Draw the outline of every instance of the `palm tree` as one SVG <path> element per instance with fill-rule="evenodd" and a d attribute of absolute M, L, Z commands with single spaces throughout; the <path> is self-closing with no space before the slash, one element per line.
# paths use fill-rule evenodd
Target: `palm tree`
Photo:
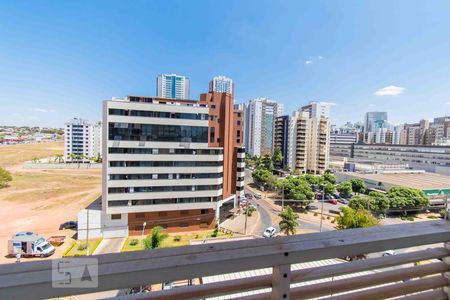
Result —
<path fill-rule="evenodd" d="M 54 161 L 60 163 L 64 162 L 63 155 L 64 154 L 56 154 L 55 157 Z"/>
<path fill-rule="evenodd" d="M 77 155 L 73 153 L 70 153 L 68 156 L 69 159 L 70 157 L 72 164 L 73 162 L 73 160 L 77 158 Z"/>
<path fill-rule="evenodd" d="M 38 161 L 38 158 L 36 156 L 32 158 L 32 162 L 35 163 L 39 162 Z"/>
<path fill-rule="evenodd" d="M 80 162 L 82 162 L 85 157 L 83 154 L 79 154 L 77 155 L 78 169 L 80 166 Z"/>
<path fill-rule="evenodd" d="M 297 221 L 298 217 L 296 213 L 294 213 L 291 207 L 287 206 L 280 214 L 281 220 L 279 223 L 280 229 L 280 231 L 287 235 L 294 234 L 296 233 L 296 229 L 298 224 Z"/>

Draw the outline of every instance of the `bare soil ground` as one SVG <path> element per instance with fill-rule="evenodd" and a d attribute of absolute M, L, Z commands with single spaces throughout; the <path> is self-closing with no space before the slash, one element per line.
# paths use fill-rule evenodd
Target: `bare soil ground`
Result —
<path fill-rule="evenodd" d="M 57 248 L 56 254 L 51 257 L 60 257 L 64 251 L 71 243 L 71 239 L 75 232 L 70 230 L 59 231 L 59 225 L 65 221 L 76 220 L 78 211 L 86 206 L 101 194 L 101 169 L 69 169 L 47 170 L 23 169 L 21 164 L 35 156 L 39 158 L 54 155 L 62 150 L 62 143 L 57 143 L 34 144 L 7 146 L 0 147 L 0 164 L 12 173 L 13 179 L 9 187 L 0 190 L 0 263 L 11 263 L 15 260 L 6 257 L 8 239 L 15 233 L 21 231 L 32 231 L 42 235 L 47 238 L 53 235 L 66 235 L 66 241 L 62 246 Z M 38 150 L 33 150 L 32 146 L 36 146 Z M 16 162 L 14 164 L 4 162 Z"/>

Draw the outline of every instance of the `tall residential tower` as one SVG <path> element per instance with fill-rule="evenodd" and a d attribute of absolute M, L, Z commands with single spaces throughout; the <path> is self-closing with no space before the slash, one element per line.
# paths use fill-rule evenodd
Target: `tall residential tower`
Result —
<path fill-rule="evenodd" d="M 215 76 L 210 82 L 209 91 L 211 92 L 215 92 L 226 93 L 234 95 L 234 89 L 233 80 L 225 76 Z"/>
<path fill-rule="evenodd" d="M 184 76 L 173 74 L 162 74 L 157 76 L 157 82 L 156 89 L 157 97 L 175 99 L 189 99 L 189 78 Z"/>

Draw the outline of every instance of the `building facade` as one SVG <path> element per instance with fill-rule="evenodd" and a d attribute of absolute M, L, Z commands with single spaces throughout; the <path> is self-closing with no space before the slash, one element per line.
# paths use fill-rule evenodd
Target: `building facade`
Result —
<path fill-rule="evenodd" d="M 364 125 L 364 132 L 374 132 L 379 128 L 386 128 L 387 126 L 387 122 L 388 118 L 387 116 L 387 112 L 368 112 L 365 114 Z"/>
<path fill-rule="evenodd" d="M 173 74 L 162 74 L 157 76 L 156 85 L 156 91 L 157 97 L 163 98 L 180 99 L 189 99 L 189 77 Z"/>
<path fill-rule="evenodd" d="M 425 146 L 403 145 L 385 145 L 349 144 L 331 144 L 330 149 L 331 155 L 335 157 L 343 157 L 352 158 L 358 161 L 369 161 L 382 163 L 405 164 L 412 168 L 424 170 L 429 172 L 433 172 L 445 174 L 450 174 L 450 146 Z"/>
<path fill-rule="evenodd" d="M 64 130 L 64 161 L 69 162 L 88 162 L 94 158 L 100 157 L 102 152 L 102 135 L 101 124 L 100 122 L 94 123 L 88 121 L 80 118 L 75 118 L 65 123 Z"/>
<path fill-rule="evenodd" d="M 330 112 L 331 104 L 326 102 L 316 102 L 312 101 L 307 105 L 303 106 L 298 110 L 302 112 L 307 112 L 310 118 L 330 118 Z"/>
<path fill-rule="evenodd" d="M 216 76 L 210 81 L 209 90 L 211 92 L 213 92 L 226 93 L 234 95 L 234 87 L 233 80 L 225 76 Z"/>
<path fill-rule="evenodd" d="M 242 133 L 242 128 L 237 125 L 238 119 L 242 125 L 242 119 L 233 108 L 233 99 L 231 95 L 222 93 L 201 94 L 200 101 L 161 98 L 157 97 L 140 97 L 130 96 L 124 99 L 105 101 L 103 111 L 104 121 L 103 132 L 105 142 L 103 148 L 104 155 L 102 205 L 105 228 L 103 236 L 124 236 L 159 226 L 174 231 L 212 229 L 220 218 L 222 205 L 236 204 L 236 196 L 243 193 L 244 150 L 236 138 L 238 130 Z"/>
<path fill-rule="evenodd" d="M 274 149 L 275 127 L 275 119 L 283 114 L 283 105 L 267 98 L 257 98 L 249 101 L 246 106 L 245 117 L 245 146 L 247 151 L 252 155 L 262 156 L 266 154 L 272 154 Z"/>

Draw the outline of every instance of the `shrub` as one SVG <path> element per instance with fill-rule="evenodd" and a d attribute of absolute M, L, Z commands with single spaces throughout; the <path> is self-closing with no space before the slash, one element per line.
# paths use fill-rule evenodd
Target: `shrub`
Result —
<path fill-rule="evenodd" d="M 138 243 L 138 239 L 132 239 L 129 243 L 130 246 L 136 246 Z"/>
<path fill-rule="evenodd" d="M 78 251 L 82 251 L 87 249 L 87 243 L 82 243 L 78 245 L 77 248 Z"/>
<path fill-rule="evenodd" d="M 439 212 L 441 218 L 445 218 L 446 214 L 446 210 L 445 209 L 441 209 Z"/>
<path fill-rule="evenodd" d="M 197 239 L 200 237 L 199 234 L 195 234 L 194 238 Z"/>
<path fill-rule="evenodd" d="M 326 220 L 330 220 L 330 216 L 325 217 L 328 219 Z"/>
<path fill-rule="evenodd" d="M 177 242 L 181 241 L 181 236 L 180 235 L 176 235 L 173 237 L 173 241 Z"/>
<path fill-rule="evenodd" d="M 315 211 L 314 216 L 318 216 L 318 213 L 316 212 Z"/>

